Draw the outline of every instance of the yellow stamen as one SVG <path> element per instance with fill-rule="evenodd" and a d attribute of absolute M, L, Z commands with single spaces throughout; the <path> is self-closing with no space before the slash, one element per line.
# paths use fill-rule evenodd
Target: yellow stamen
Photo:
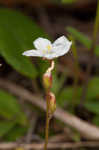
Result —
<path fill-rule="evenodd" d="M 50 46 L 52 45 L 48 45 L 47 47 L 48 51 L 50 51 L 52 47 Z"/>
<path fill-rule="evenodd" d="M 43 54 L 50 53 L 51 48 L 52 49 L 51 45 L 47 45 L 46 49 L 47 47 L 47 50 L 43 50 Z"/>

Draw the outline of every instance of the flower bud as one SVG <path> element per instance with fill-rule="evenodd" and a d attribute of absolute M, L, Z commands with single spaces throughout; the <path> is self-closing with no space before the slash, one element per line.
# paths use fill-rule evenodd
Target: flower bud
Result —
<path fill-rule="evenodd" d="M 56 100 L 55 96 L 51 91 L 49 94 L 49 115 L 52 116 L 56 109 Z"/>
<path fill-rule="evenodd" d="M 51 72 L 46 72 L 43 76 L 43 84 L 46 90 L 47 89 L 48 89 L 52 87 L 52 77 Z"/>

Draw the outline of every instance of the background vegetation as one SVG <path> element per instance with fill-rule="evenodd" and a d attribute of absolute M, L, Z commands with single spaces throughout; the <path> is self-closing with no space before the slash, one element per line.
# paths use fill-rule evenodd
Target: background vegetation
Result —
<path fill-rule="evenodd" d="M 51 122 L 51 129 L 49 143 L 49 149 L 73 149 L 71 148 L 78 149 L 94 149 L 99 146 L 98 142 L 94 143 L 93 140 L 99 140 L 99 68 L 99 42 L 98 34 L 99 14 L 98 9 L 96 14 L 96 9 L 98 6 L 98 0 L 82 0 L 52 0 L 54 1 L 40 0 L 35 1 L 31 0 L 22 1 L 24 0 L 15 1 L 9 0 L 0 0 L 0 62 L 2 65 L 0 68 L 0 142 L 14 142 L 19 144 L 24 143 L 26 144 L 37 143 L 39 144 L 31 147 L 37 150 L 40 143 L 42 149 L 42 143 L 44 140 L 45 114 L 43 110 L 45 110 L 44 91 L 42 84 L 42 75 L 48 66 L 47 62 L 38 58 L 29 58 L 22 56 L 22 52 L 29 49 L 33 49 L 33 41 L 39 37 L 45 37 L 53 41 L 60 36 L 63 35 L 67 36 L 73 42 L 71 50 L 67 55 L 56 60 L 56 68 L 53 74 L 54 81 L 52 89 L 56 96 L 57 106 L 57 110 Z M 10 148 L 14 148 L 17 146 L 12 144 Z M 68 148 L 68 141 L 70 146 Z"/>

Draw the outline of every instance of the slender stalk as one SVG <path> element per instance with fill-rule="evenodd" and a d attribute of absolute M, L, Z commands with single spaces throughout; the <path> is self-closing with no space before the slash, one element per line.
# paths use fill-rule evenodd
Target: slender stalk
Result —
<path fill-rule="evenodd" d="M 49 106 L 49 102 L 50 98 L 49 95 L 51 88 L 48 88 L 46 91 L 46 120 L 45 133 L 45 141 L 44 150 L 47 150 L 48 141 L 49 131 L 49 124 L 50 120 L 49 111 L 50 113 Z M 51 73 L 54 68 L 54 62 L 52 59 L 50 62 L 50 66 L 47 70 L 46 72 L 48 73 L 49 71 Z"/>
<path fill-rule="evenodd" d="M 48 90 L 46 97 L 46 121 L 45 134 L 45 141 L 44 150 L 47 150 L 48 139 L 49 133 L 49 120 L 50 122 L 49 113 L 49 92 Z"/>
<path fill-rule="evenodd" d="M 88 85 L 90 78 L 91 70 L 93 65 L 93 61 L 92 61 L 94 58 L 94 54 L 96 46 L 97 32 L 98 34 L 99 28 L 99 0 L 97 0 L 97 8 L 95 21 L 94 25 L 93 36 L 92 44 L 90 50 L 90 57 L 89 62 L 87 68 L 86 74 L 86 78 L 84 86 L 82 90 L 82 94 L 81 99 L 80 106 L 82 106 L 86 98 L 87 91 Z"/>

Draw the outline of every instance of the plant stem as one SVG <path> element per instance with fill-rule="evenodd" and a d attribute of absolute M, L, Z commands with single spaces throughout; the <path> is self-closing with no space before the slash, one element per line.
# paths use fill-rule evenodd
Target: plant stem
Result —
<path fill-rule="evenodd" d="M 82 106 L 86 98 L 87 91 L 88 85 L 90 78 L 91 70 L 93 65 L 93 61 L 92 61 L 94 58 L 94 53 L 96 46 L 97 32 L 98 34 L 99 28 L 99 0 L 97 0 L 97 8 L 95 21 L 94 25 L 93 36 L 92 44 L 90 50 L 90 55 L 89 62 L 87 68 L 86 74 L 86 78 L 84 86 L 82 90 L 82 94 L 80 104 L 80 106 Z"/>
<path fill-rule="evenodd" d="M 50 122 L 49 113 L 49 91 L 47 91 L 46 100 L 46 121 L 45 134 L 45 141 L 44 150 L 47 150 L 48 139 L 49 131 L 49 120 Z"/>
<path fill-rule="evenodd" d="M 50 112 L 49 107 L 49 102 L 50 98 L 49 100 L 50 96 L 49 98 L 50 88 L 46 90 L 46 120 L 45 133 L 45 141 L 44 150 L 47 150 L 48 141 L 49 131 L 49 123 L 50 121 L 49 110 Z M 52 71 L 54 68 L 54 61 L 52 60 L 50 61 L 48 62 L 50 62 L 50 66 L 47 70 L 47 72 L 52 72 Z"/>

